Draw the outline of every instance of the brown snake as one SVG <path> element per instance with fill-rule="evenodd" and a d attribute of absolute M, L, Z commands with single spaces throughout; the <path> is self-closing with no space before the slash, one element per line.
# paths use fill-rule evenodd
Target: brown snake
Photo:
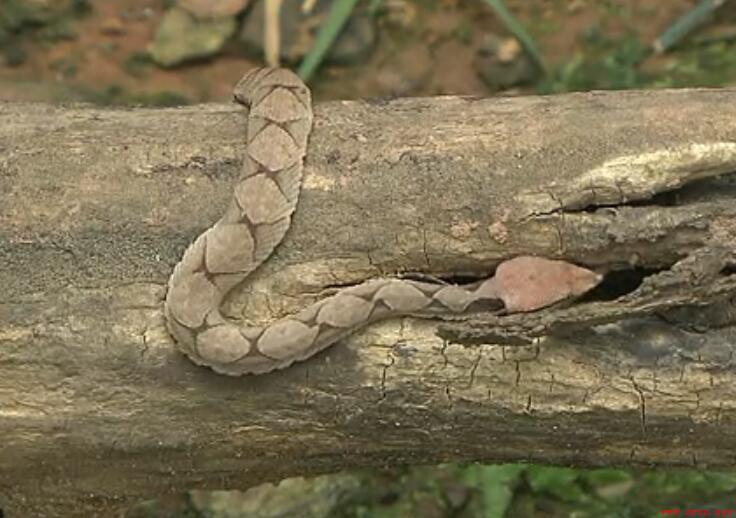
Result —
<path fill-rule="evenodd" d="M 171 275 L 165 306 L 167 324 L 180 349 L 195 363 L 208 366 L 219 373 L 234 375 L 265 373 L 308 358 L 361 327 L 384 318 L 408 315 L 424 317 L 440 314 L 463 314 L 488 302 L 503 301 L 506 312 L 529 311 L 586 291 L 599 281 L 597 274 L 564 262 L 524 256 L 503 262 L 497 268 L 494 277 L 467 286 L 458 286 L 391 278 L 375 279 L 347 288 L 300 311 L 263 327 L 244 327 L 226 319 L 220 312 L 220 306 L 227 293 L 266 260 L 285 235 L 298 200 L 308 139 L 312 123 L 312 111 L 309 88 L 289 70 L 264 68 L 248 72 L 236 85 L 234 95 L 237 101 L 250 107 L 247 125 L 246 152 L 241 179 L 234 188 L 234 196 L 221 219 L 203 233 L 189 247 Z M 556 288 L 525 298 L 521 288 L 528 279 L 519 279 L 519 271 L 543 268 L 548 276 L 575 276 L 582 281 L 576 286 L 567 286 L 563 293 Z"/>

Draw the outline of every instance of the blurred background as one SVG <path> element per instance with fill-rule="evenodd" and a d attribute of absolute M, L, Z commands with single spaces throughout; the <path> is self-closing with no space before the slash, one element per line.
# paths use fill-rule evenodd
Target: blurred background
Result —
<path fill-rule="evenodd" d="M 552 93 L 579 90 L 730 85 L 736 78 L 736 4 L 723 0 L 297 0 L 0 0 L 0 98 L 7 100 L 82 101 L 110 104 L 172 105 L 229 99 L 233 83 L 250 67 L 266 62 L 293 67 L 308 79 L 317 100 L 391 96 L 420 96 L 444 94 L 488 95 L 501 91 L 505 94 Z"/>
<path fill-rule="evenodd" d="M 601 89 L 723 87 L 736 84 L 736 0 L 84 0 L 0 0 L 0 101 L 87 102 L 105 105 L 168 106 L 230 100 L 232 87 L 246 69 L 266 63 L 294 68 L 311 85 L 316 103 L 324 100 L 450 94 L 482 96 L 544 94 Z M 129 516 L 164 517 L 484 517 L 495 518 L 525 516 L 586 517 L 725 516 L 736 515 L 736 474 L 692 469 L 638 471 L 615 468 L 588 470 L 526 464 L 476 465 L 396 466 L 266 484 L 244 492 L 193 492 L 139 504 Z"/>

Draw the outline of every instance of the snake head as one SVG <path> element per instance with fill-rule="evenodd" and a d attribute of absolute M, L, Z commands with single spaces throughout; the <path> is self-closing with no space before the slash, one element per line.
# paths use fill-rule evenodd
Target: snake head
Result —
<path fill-rule="evenodd" d="M 256 83 L 260 73 L 266 69 L 260 68 L 256 68 L 245 73 L 242 78 L 238 81 L 233 90 L 233 100 L 246 106 L 250 106 L 252 101 L 252 90 L 254 83 Z"/>
<path fill-rule="evenodd" d="M 281 87 L 304 90 L 301 94 L 309 96 L 309 94 L 302 81 L 295 73 L 288 69 L 267 67 L 260 67 L 247 71 L 234 87 L 233 93 L 235 101 L 246 106 L 250 106 L 254 100 L 266 95 L 275 87 Z"/>

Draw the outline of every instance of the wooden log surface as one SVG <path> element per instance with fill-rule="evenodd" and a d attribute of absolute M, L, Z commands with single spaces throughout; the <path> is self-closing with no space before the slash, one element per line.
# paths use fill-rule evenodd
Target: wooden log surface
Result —
<path fill-rule="evenodd" d="M 195 366 L 177 352 L 165 328 L 161 310 L 167 279 L 187 244 L 218 218 L 228 199 L 244 153 L 245 110 L 235 105 L 209 105 L 170 109 L 116 109 L 12 103 L 0 104 L 0 442 L 0 507 L 6 517 L 107 516 L 139 500 L 188 489 L 241 489 L 262 482 L 359 466 L 454 461 L 525 461 L 580 465 L 659 465 L 732 466 L 736 457 L 736 372 L 733 367 L 736 217 L 736 89 L 567 94 L 558 96 L 485 99 L 454 97 L 317 104 L 300 203 L 288 235 L 273 257 L 226 304 L 226 314 L 257 323 L 296 310 L 335 288 L 377 276 L 416 271 L 453 280 L 488 276 L 501 260 L 524 253 L 568 260 L 605 274 L 602 288 L 571 306 L 464 323 L 396 319 L 371 326 L 304 363 L 266 376 L 229 378 Z"/>

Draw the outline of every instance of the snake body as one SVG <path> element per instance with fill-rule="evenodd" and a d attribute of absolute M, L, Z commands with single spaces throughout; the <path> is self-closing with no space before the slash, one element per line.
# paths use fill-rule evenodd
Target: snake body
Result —
<path fill-rule="evenodd" d="M 510 267 L 524 257 L 501 263 L 495 277 L 464 286 L 458 286 L 395 278 L 374 279 L 342 290 L 294 314 L 262 327 L 242 326 L 225 318 L 220 311 L 220 305 L 229 291 L 242 281 L 268 257 L 285 235 L 298 200 L 308 137 L 312 126 L 311 96 L 308 88 L 296 75 L 285 69 L 262 68 L 246 73 L 234 89 L 235 100 L 250 107 L 247 125 L 246 152 L 241 177 L 234 189 L 234 195 L 221 219 L 197 238 L 188 248 L 171 276 L 164 308 L 169 330 L 180 348 L 192 361 L 227 375 L 259 374 L 282 368 L 311 356 L 365 325 L 386 318 L 408 315 L 426 317 L 438 314 L 461 314 L 503 301 L 507 311 L 528 310 L 555 302 L 548 297 L 530 302 L 516 300 L 518 290 L 503 287 L 511 275 L 502 276 L 504 267 L 513 274 L 519 268 Z M 559 261 L 548 261 L 551 266 L 578 268 Z"/>

